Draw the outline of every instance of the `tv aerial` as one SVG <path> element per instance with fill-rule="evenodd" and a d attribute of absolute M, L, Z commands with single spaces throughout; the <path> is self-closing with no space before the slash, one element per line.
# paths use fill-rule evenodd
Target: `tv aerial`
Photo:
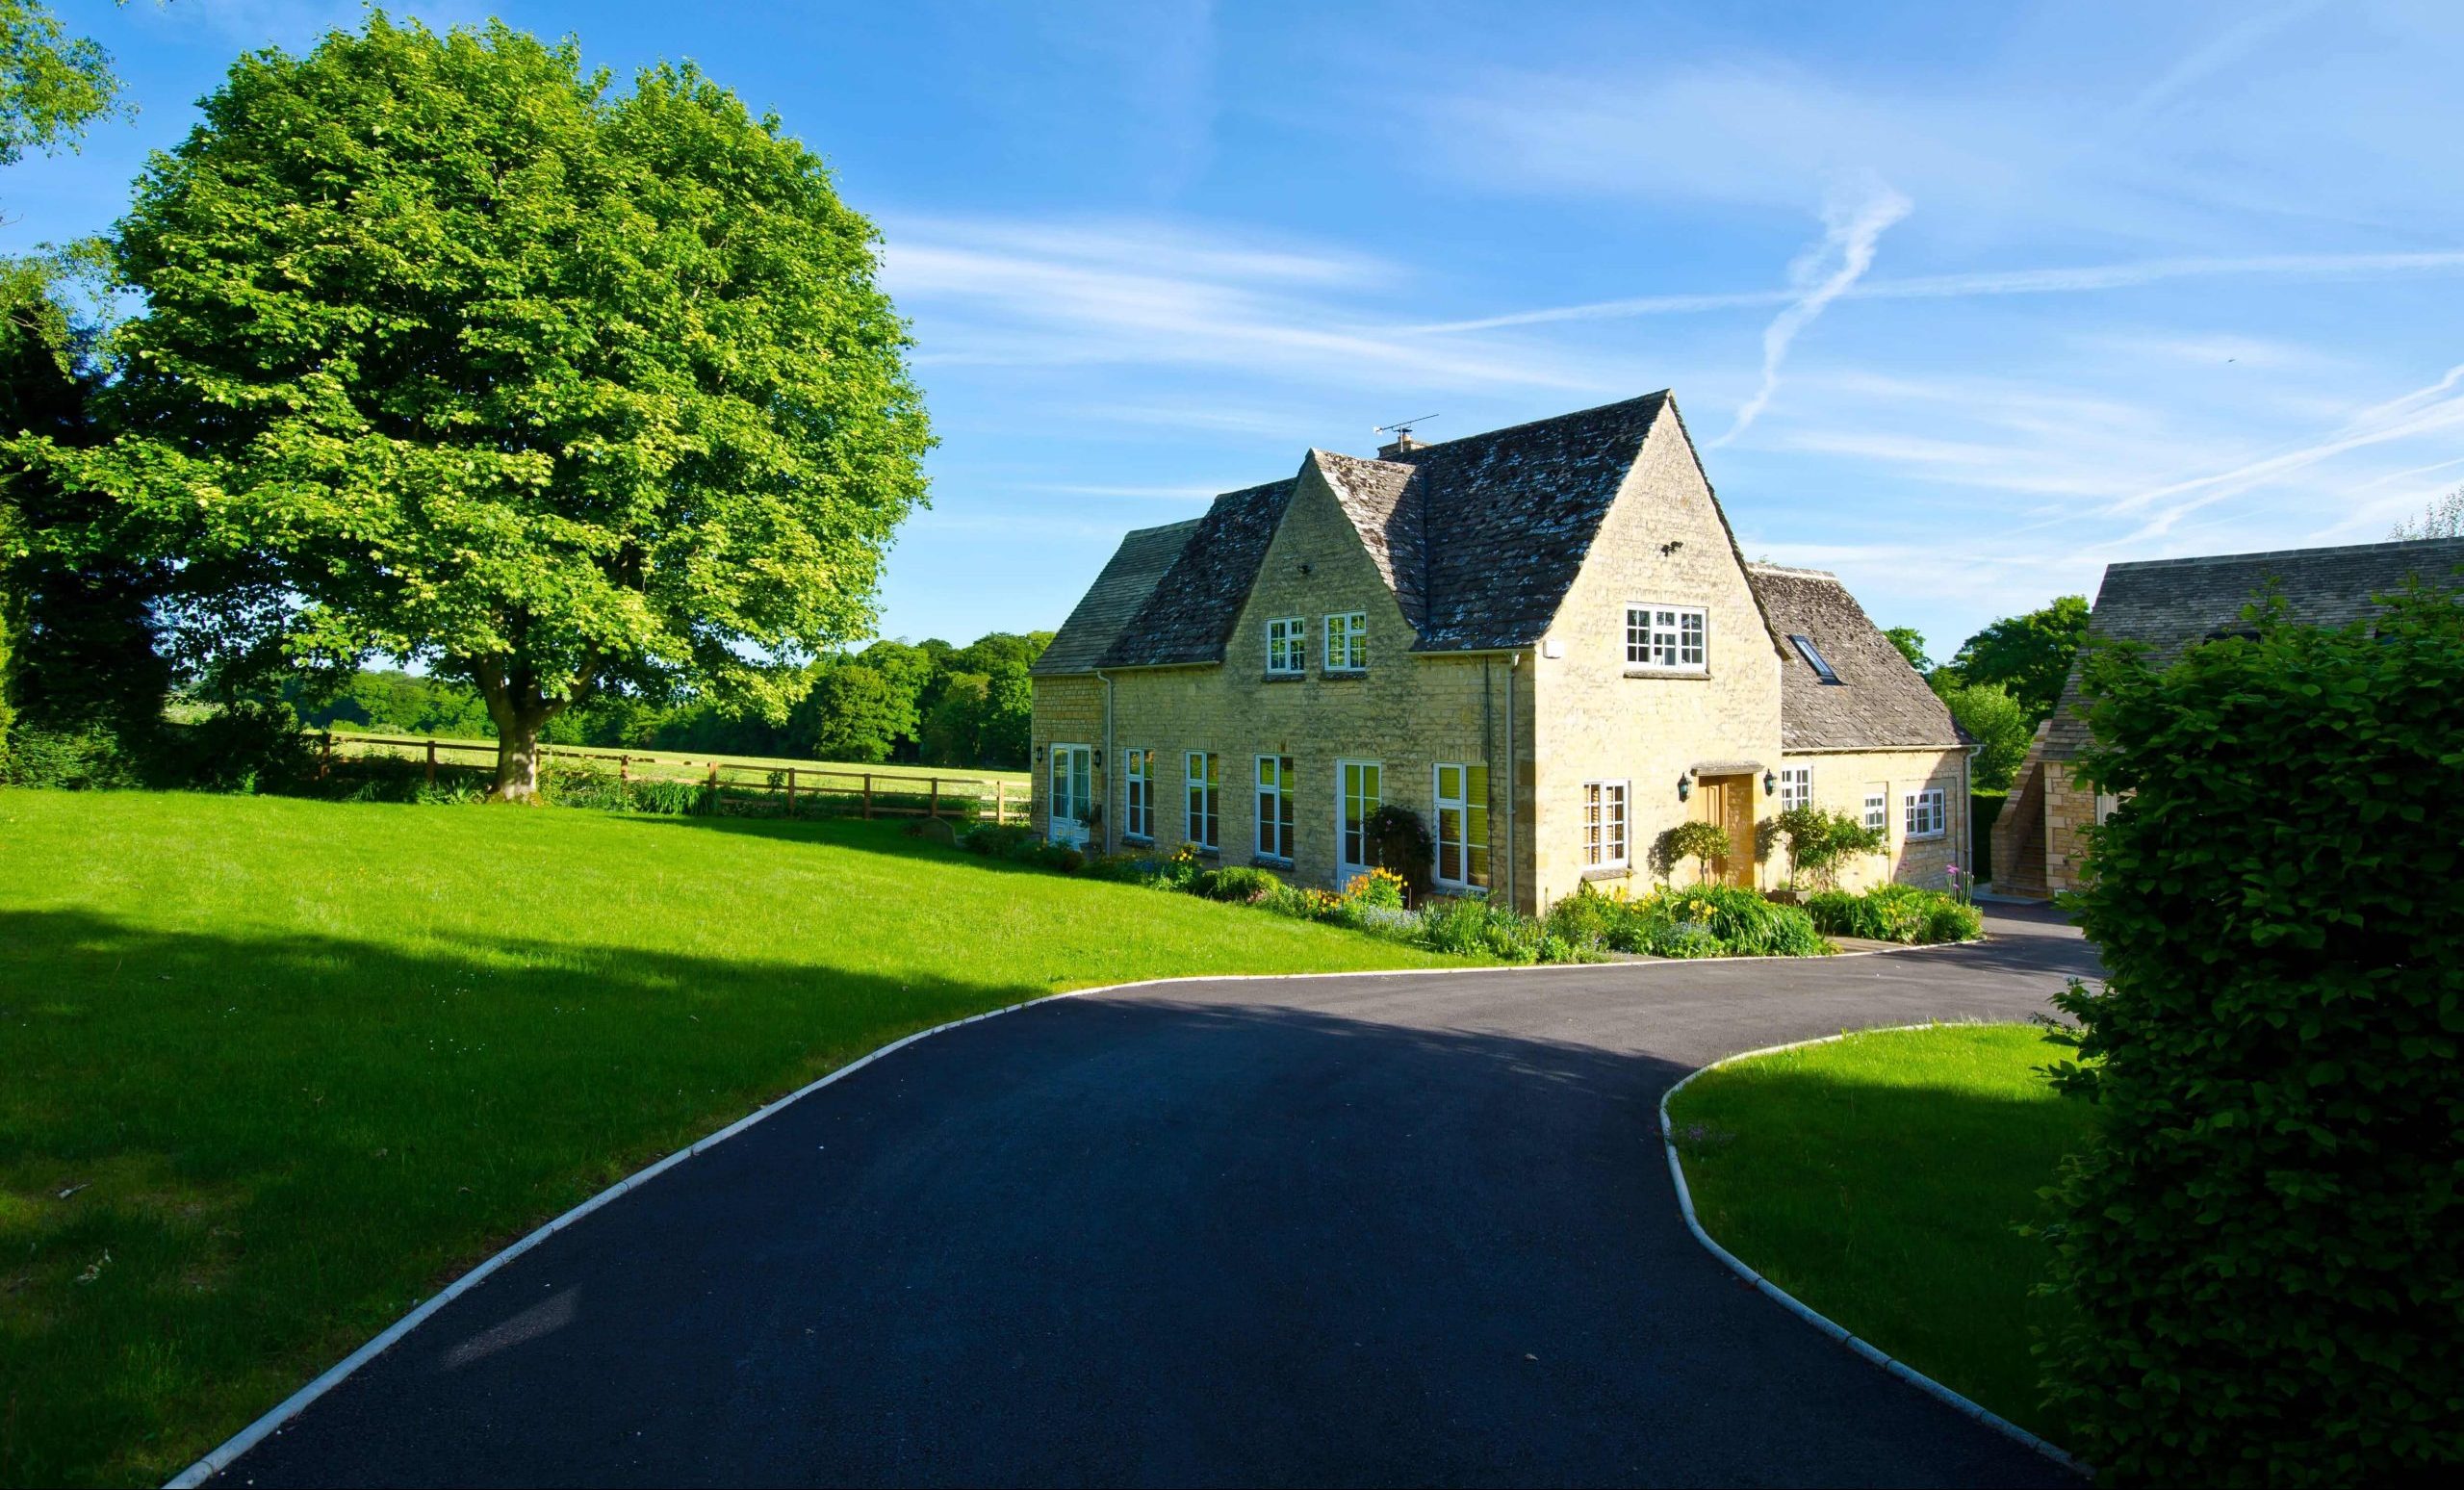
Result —
<path fill-rule="evenodd" d="M 1399 438 L 1408 437 L 1419 424 L 1440 417 L 1437 413 L 1414 417 L 1385 425 L 1373 426 L 1373 433 L 1380 435 L 1393 435 Z"/>

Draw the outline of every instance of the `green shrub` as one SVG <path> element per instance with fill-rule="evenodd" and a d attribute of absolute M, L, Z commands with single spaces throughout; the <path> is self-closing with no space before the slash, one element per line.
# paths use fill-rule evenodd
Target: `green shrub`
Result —
<path fill-rule="evenodd" d="M 1282 882 L 1273 874 L 1264 869 L 1248 866 L 1226 866 L 1200 873 L 1193 885 L 1195 893 L 1212 900 L 1237 903 L 1259 904 L 1271 897 Z"/>
<path fill-rule="evenodd" d="M 166 751 L 167 776 L 199 789 L 248 793 L 295 789 L 311 781 L 316 769 L 316 751 L 288 704 L 243 702 L 226 705 L 181 732 L 181 737 Z"/>
<path fill-rule="evenodd" d="M 1856 855 L 1881 852 L 1886 845 L 1886 835 L 1883 829 L 1869 828 L 1851 814 L 1804 804 L 1782 812 L 1775 821 L 1776 835 L 1784 843 L 1789 857 L 1791 887 L 1800 874 L 1821 887 L 1835 885 L 1839 866 Z"/>
<path fill-rule="evenodd" d="M 8 781 L 18 785 L 76 789 L 136 787 L 146 784 L 142 764 L 115 730 L 100 724 L 68 731 L 49 731 L 19 724 L 11 734 Z"/>
<path fill-rule="evenodd" d="M 1587 883 L 1579 886 L 1576 894 L 1561 899 L 1550 908 L 1544 920 L 1545 935 L 1558 938 L 1570 947 L 1594 952 L 1608 950 L 1633 951 L 1631 930 L 1635 920 L 1629 904 L 1601 895 Z"/>
<path fill-rule="evenodd" d="M 2464 604 L 2412 590 L 2373 620 L 2331 630 L 2294 626 L 2272 601 L 2246 613 L 2252 634 L 2205 641 L 2160 674 L 2118 647 L 2091 657 L 2086 676 L 2095 740 L 2082 767 L 2120 806 L 2091 836 L 2087 885 L 2074 905 L 2108 971 L 2100 989 L 2075 983 L 2055 1003 L 2078 1021 L 2078 1060 L 2054 1068 L 2056 1081 L 2097 1103 L 2094 1142 L 2064 1166 L 2052 1239 L 2056 1282 L 2076 1317 L 2048 1346 L 2049 1386 L 2077 1451 L 2118 1483 L 2424 1483 L 2464 1460 Z"/>
<path fill-rule="evenodd" d="M 1461 956 L 1489 956 L 1508 963 L 1530 963 L 1541 960 L 1544 937 L 1538 921 L 1480 898 L 1436 900 L 1424 907 L 1418 916 L 1419 943 L 1437 952 Z"/>
<path fill-rule="evenodd" d="M 1905 885 L 1886 884 L 1863 892 L 1823 891 L 1807 897 L 1805 908 L 1824 934 L 1910 944 L 1936 943 L 1971 939 L 1983 934 L 1982 914 L 1975 908 L 1944 892 Z"/>
<path fill-rule="evenodd" d="M 637 806 L 636 796 L 617 775 L 592 760 L 552 758 L 540 767 L 539 782 L 542 800 L 560 806 L 630 811 Z"/>
<path fill-rule="evenodd" d="M 1707 876 L 1711 861 L 1728 857 L 1732 851 L 1731 835 L 1723 826 L 1702 820 L 1689 820 L 1661 835 L 1655 852 L 1656 861 L 1670 870 L 1689 858 L 1698 861 L 1698 876 Z"/>
<path fill-rule="evenodd" d="M 1019 846 L 1036 842 L 1037 835 L 1030 826 L 1015 824 L 1002 824 L 987 822 L 975 825 L 961 835 L 960 845 L 971 852 L 982 856 L 1007 858 L 1012 857 Z"/>
<path fill-rule="evenodd" d="M 675 780 L 651 780 L 631 783 L 632 809 L 643 812 L 667 815 L 690 815 L 706 814 L 715 809 L 715 794 L 703 783 Z"/>
<path fill-rule="evenodd" d="M 1427 827 L 1414 811 L 1388 803 L 1370 813 L 1363 825 L 1372 863 L 1391 871 L 1414 896 L 1425 891 L 1431 883 L 1435 845 Z"/>

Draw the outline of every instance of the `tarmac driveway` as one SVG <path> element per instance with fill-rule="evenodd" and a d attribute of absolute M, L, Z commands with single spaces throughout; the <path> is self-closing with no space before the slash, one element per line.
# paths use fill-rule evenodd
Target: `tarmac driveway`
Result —
<path fill-rule="evenodd" d="M 449 1305 L 234 1465 L 218 1483 L 2062 1483 L 2059 1470 L 1828 1342 L 1741 1283 L 1688 1236 L 1678 1216 L 1656 1128 L 1656 1100 L 1687 1069 L 1744 1049 L 1870 1025 L 2024 1017 L 2094 959 L 2076 934 L 2045 914 L 2005 913 L 1984 946 L 1840 959 L 1195 984 L 1056 1001 L 932 1038 L 826 1088 L 556 1235 Z"/>

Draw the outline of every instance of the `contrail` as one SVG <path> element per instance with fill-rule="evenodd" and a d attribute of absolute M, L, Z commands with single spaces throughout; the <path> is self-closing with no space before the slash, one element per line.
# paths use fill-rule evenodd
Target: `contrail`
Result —
<path fill-rule="evenodd" d="M 1880 235 L 1911 211 L 1910 199 L 1877 180 L 1853 203 L 1839 193 L 1825 208 L 1826 237 L 1791 264 L 1789 274 L 1797 296 L 1767 326 L 1763 335 L 1763 364 L 1759 387 L 1739 411 L 1731 428 L 1711 445 L 1726 445 L 1749 427 L 1767 404 L 1776 388 L 1780 369 L 1793 338 L 1860 279 L 1871 265 Z"/>

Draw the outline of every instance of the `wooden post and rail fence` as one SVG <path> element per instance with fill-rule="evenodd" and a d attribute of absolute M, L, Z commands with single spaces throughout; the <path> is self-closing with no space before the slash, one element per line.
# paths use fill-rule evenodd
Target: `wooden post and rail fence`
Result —
<path fill-rule="evenodd" d="M 1028 798 L 1004 778 L 868 770 L 817 763 L 748 763 L 653 752 L 616 752 L 543 745 L 540 749 L 543 796 L 554 801 L 557 762 L 612 763 L 617 782 L 629 789 L 636 784 L 671 783 L 701 787 L 704 797 L 699 809 L 757 815 L 850 815 L 866 819 L 909 817 L 1003 822 L 1026 820 Z M 492 778 L 497 748 L 494 742 L 346 734 L 320 733 L 317 770 L 321 780 L 374 771 L 372 761 L 418 763 L 424 784 L 434 784 L 442 773 Z"/>

